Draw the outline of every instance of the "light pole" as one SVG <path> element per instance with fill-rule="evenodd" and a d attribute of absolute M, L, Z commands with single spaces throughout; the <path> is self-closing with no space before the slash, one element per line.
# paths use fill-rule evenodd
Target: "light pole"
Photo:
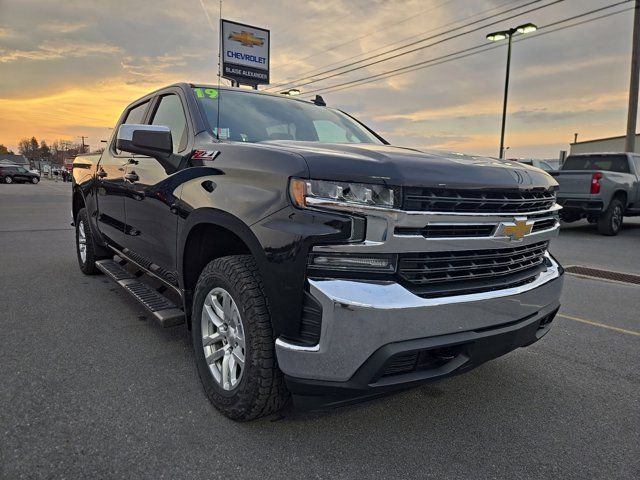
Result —
<path fill-rule="evenodd" d="M 299 89 L 294 88 L 287 90 L 286 90 L 279 93 L 288 96 L 293 96 L 298 95 L 302 92 Z"/>
<path fill-rule="evenodd" d="M 523 34 L 530 33 L 537 30 L 537 26 L 532 23 L 527 23 L 510 29 L 502 31 L 494 32 L 487 35 L 486 38 L 491 41 L 500 41 L 506 39 L 508 40 L 508 46 L 504 95 L 502 117 L 499 158 L 504 158 L 504 143 L 508 95 L 510 71 L 512 40 L 513 35 L 517 33 Z"/>

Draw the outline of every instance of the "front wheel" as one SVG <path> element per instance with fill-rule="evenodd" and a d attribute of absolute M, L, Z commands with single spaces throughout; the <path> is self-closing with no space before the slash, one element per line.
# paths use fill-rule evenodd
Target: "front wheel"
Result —
<path fill-rule="evenodd" d="M 196 363 L 205 392 L 212 404 L 225 415 L 234 420 L 247 421 L 276 412 L 283 407 L 288 398 L 282 375 L 277 364 L 270 316 L 260 274 L 251 256 L 239 255 L 220 258 L 209 263 L 202 272 L 195 288 L 192 313 L 192 338 Z"/>
<path fill-rule="evenodd" d="M 34 177 L 31 179 L 31 183 L 34 184 L 35 184 L 39 183 L 39 179 L 38 177 Z"/>
<path fill-rule="evenodd" d="M 600 234 L 610 236 L 614 236 L 618 234 L 622 228 L 624 211 L 624 207 L 622 201 L 615 197 L 610 203 L 606 211 L 598 220 L 597 227 Z"/>
<path fill-rule="evenodd" d="M 8 184 L 14 183 L 13 182 L 13 178 L 10 176 L 6 176 L 4 180 L 5 183 Z"/>

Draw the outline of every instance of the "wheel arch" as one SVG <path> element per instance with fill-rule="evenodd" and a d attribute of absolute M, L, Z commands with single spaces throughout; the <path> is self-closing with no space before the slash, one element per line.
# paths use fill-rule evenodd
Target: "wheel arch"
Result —
<path fill-rule="evenodd" d="M 626 190 L 619 189 L 615 191 L 614 192 L 611 198 L 612 200 L 616 199 L 620 199 L 621 200 L 623 204 L 623 208 L 626 209 L 627 205 L 628 195 Z"/>
<path fill-rule="evenodd" d="M 75 188 L 72 195 L 72 213 L 74 221 L 75 222 L 77 215 L 80 210 L 86 206 L 85 198 L 79 188 Z"/>
<path fill-rule="evenodd" d="M 186 313 L 190 314 L 194 288 L 202 269 L 210 262 L 221 257 L 231 255 L 249 254 L 254 258 L 261 274 L 265 279 L 266 267 L 266 258 L 260 242 L 248 226 L 238 218 L 226 212 L 213 208 L 203 208 L 190 213 L 184 225 L 179 234 L 177 258 L 178 262 L 177 266 L 180 284 L 183 291 L 184 306 Z"/>

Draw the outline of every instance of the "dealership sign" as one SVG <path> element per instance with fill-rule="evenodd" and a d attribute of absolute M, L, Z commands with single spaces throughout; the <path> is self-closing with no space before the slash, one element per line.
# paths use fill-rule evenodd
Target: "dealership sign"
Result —
<path fill-rule="evenodd" d="M 255 86 L 269 83 L 269 66 L 270 34 L 269 30 L 221 19 L 221 57 L 222 77 L 243 84 Z"/>

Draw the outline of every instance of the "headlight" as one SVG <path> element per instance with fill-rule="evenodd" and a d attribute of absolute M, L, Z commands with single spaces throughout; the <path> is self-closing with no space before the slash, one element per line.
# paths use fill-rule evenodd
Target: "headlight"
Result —
<path fill-rule="evenodd" d="M 394 190 L 383 185 L 315 180 L 304 180 L 295 178 L 290 180 L 290 196 L 295 205 L 301 208 L 312 206 L 337 206 L 341 205 L 368 206 L 383 208 L 394 208 Z"/>

